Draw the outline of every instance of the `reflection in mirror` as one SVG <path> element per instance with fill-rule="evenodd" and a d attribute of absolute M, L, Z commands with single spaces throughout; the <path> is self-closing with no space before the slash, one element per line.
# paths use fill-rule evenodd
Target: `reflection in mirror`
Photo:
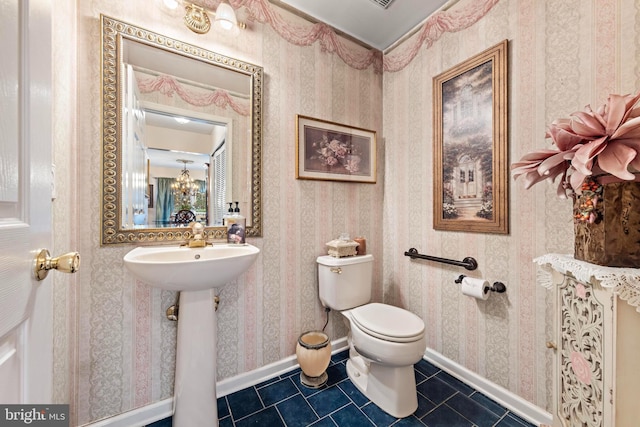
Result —
<path fill-rule="evenodd" d="M 205 235 L 210 238 L 223 238 L 222 218 L 230 202 L 238 202 L 241 211 L 247 218 L 247 236 L 260 236 L 260 166 L 262 68 L 208 51 L 102 16 L 103 58 L 103 224 L 102 243 L 153 242 L 185 239 L 191 231 L 186 225 L 193 219 L 205 225 Z"/>
<path fill-rule="evenodd" d="M 194 114 L 160 111 L 149 108 L 143 108 L 145 121 L 144 143 L 148 167 L 147 211 L 134 206 L 133 210 L 142 210 L 138 215 L 144 216 L 133 223 L 134 227 L 163 227 L 186 226 L 185 221 L 176 221 L 176 214 L 181 210 L 188 210 L 193 212 L 197 221 L 209 226 L 222 226 L 223 209 L 227 200 L 234 200 L 233 186 L 225 184 L 233 182 L 232 146 L 232 131 L 227 131 L 227 127 L 232 128 L 232 122 L 225 118 L 196 118 Z M 123 227 L 130 227 L 131 222 L 123 211 Z M 250 189 L 245 189 L 245 194 L 249 194 Z M 128 209 L 127 205 L 123 203 L 123 209 Z"/>

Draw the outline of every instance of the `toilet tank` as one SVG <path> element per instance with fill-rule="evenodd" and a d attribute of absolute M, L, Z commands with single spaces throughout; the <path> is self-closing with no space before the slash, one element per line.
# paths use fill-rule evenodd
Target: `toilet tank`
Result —
<path fill-rule="evenodd" d="M 340 311 L 356 307 L 370 302 L 371 297 L 372 279 L 373 255 L 366 255 L 337 258 L 330 256 L 321 256 L 317 257 L 318 271 L 319 296 L 323 306 Z"/>

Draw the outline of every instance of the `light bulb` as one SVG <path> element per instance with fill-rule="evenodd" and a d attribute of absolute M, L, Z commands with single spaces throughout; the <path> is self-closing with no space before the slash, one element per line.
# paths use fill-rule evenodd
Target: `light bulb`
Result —
<path fill-rule="evenodd" d="M 174 10 L 178 7 L 179 4 L 177 0 L 163 0 L 163 3 L 165 7 L 169 9 Z"/>
<path fill-rule="evenodd" d="M 231 6 L 225 2 L 221 2 L 218 7 L 215 13 L 214 27 L 219 27 L 226 31 L 230 31 L 237 27 L 237 20 L 235 12 Z"/>

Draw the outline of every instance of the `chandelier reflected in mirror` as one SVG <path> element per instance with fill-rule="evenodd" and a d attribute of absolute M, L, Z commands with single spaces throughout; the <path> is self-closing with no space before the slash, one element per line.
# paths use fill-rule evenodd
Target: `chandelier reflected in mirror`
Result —
<path fill-rule="evenodd" d="M 178 206 L 183 208 L 190 209 L 193 204 L 192 201 L 198 195 L 199 186 L 191 176 L 186 164 L 194 163 L 192 160 L 178 159 L 176 160 L 184 164 L 183 169 L 171 187 Z"/>

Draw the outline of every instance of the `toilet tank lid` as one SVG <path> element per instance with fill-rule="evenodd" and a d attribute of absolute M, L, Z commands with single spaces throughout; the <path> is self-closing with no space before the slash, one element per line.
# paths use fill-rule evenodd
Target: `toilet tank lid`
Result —
<path fill-rule="evenodd" d="M 362 263 L 369 262 L 373 262 L 373 257 L 370 253 L 366 255 L 355 256 L 341 257 L 339 258 L 327 255 L 317 257 L 317 263 L 322 265 L 329 266 L 342 266 Z"/>

